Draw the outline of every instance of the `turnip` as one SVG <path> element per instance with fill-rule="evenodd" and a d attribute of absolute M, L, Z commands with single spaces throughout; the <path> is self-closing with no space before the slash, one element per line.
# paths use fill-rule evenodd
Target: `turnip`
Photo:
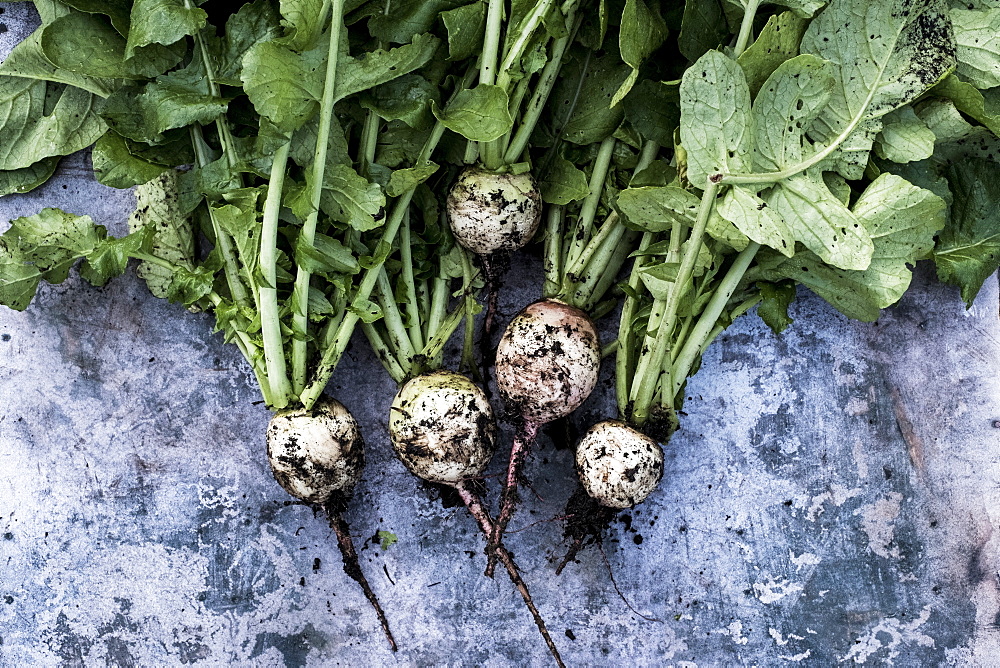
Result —
<path fill-rule="evenodd" d="M 283 410 L 273 416 L 266 430 L 267 454 L 275 479 L 290 494 L 313 506 L 324 510 L 336 535 L 343 560 L 344 572 L 359 584 L 375 611 L 392 650 L 396 652 L 397 646 L 384 612 L 360 567 L 359 560 L 343 513 L 356 485 L 360 480 L 364 463 L 364 444 L 358 424 L 343 404 L 324 396 L 310 410 L 300 409 Z"/>
<path fill-rule="evenodd" d="M 663 453 L 659 444 L 652 438 L 632 428 L 622 421 L 610 420 L 598 423 L 591 427 L 577 445 L 575 461 L 580 481 L 585 491 L 601 505 L 612 509 L 623 509 L 630 508 L 643 501 L 655 489 L 663 475 Z"/>
<path fill-rule="evenodd" d="M 663 475 L 663 452 L 656 440 L 619 420 L 606 420 L 593 425 L 578 443 L 576 448 L 575 465 L 581 487 L 571 498 L 566 511 L 566 535 L 574 540 L 571 548 L 556 570 L 557 576 L 576 555 L 586 539 L 599 540 L 604 529 L 616 511 L 633 507 L 645 500 L 656 488 Z"/>
<path fill-rule="evenodd" d="M 527 172 L 518 174 L 489 171 L 480 167 L 469 167 L 461 173 L 458 179 L 449 191 L 446 204 L 449 223 L 456 240 L 465 248 L 479 255 L 488 256 L 500 251 L 514 251 L 528 243 L 536 232 L 541 219 L 541 198 L 535 179 Z"/>
<path fill-rule="evenodd" d="M 530 157 L 526 154 L 527 145 L 557 80 L 565 52 L 572 42 L 581 22 L 575 18 L 578 0 L 571 0 L 559 6 L 551 0 L 540 0 L 517 22 L 505 22 L 505 0 L 489 0 L 482 51 L 479 60 L 479 87 L 503 98 L 491 103 L 506 128 L 484 130 L 476 123 L 453 127 L 469 140 L 465 158 L 466 163 L 475 163 L 462 172 L 449 190 L 446 209 L 448 222 L 455 237 L 462 246 L 476 255 L 484 273 L 487 290 L 487 306 L 483 324 L 483 348 L 489 350 L 500 284 L 510 253 L 526 245 L 538 229 L 542 212 L 542 198 L 537 182 L 530 170 Z M 544 20 L 552 24 L 562 23 L 570 29 L 554 40 L 546 30 L 538 30 Z M 536 59 L 540 53 L 549 57 L 539 73 Z"/>
<path fill-rule="evenodd" d="M 567 415 L 578 408 L 596 386 L 600 364 L 601 351 L 598 334 L 592 321 L 583 311 L 558 300 L 547 299 L 530 304 L 509 323 L 498 345 L 496 360 L 496 379 L 498 388 L 509 410 L 518 420 L 501 500 L 501 506 L 490 545 L 498 544 L 515 509 L 518 498 L 517 487 L 526 458 L 542 425 Z"/>
<path fill-rule="evenodd" d="M 429 482 L 455 488 L 486 538 L 494 534 L 493 522 L 477 493 L 472 490 L 468 482 L 481 476 L 495 450 L 496 425 L 490 405 L 484 392 L 464 375 L 449 371 L 439 370 L 416 377 L 403 384 L 393 400 L 389 424 L 390 437 L 395 451 L 411 473 Z M 493 548 L 523 599 L 557 664 L 564 665 L 557 649 L 511 555 L 501 544 Z"/>

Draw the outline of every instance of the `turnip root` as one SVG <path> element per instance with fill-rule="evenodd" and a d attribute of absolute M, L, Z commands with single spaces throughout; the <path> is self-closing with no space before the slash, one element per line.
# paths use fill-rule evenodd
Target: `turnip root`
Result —
<path fill-rule="evenodd" d="M 496 367 L 496 382 L 509 411 L 519 418 L 501 500 L 501 507 L 491 541 L 491 546 L 499 543 L 517 503 L 517 486 L 525 460 L 541 426 L 575 411 L 590 394 L 597 383 L 601 352 L 598 334 L 592 321 L 583 311 L 557 300 L 547 299 L 529 305 L 511 321 L 502 337 L 497 350 Z M 486 573 L 492 573 L 492 559 Z"/>
<path fill-rule="evenodd" d="M 471 167 L 464 170 L 449 192 L 446 205 L 449 223 L 456 240 L 465 248 L 479 255 L 486 256 L 499 251 L 514 251 L 528 243 L 537 229 L 541 218 L 541 196 L 531 173 L 518 174 L 495 172 L 478 167 Z"/>
<path fill-rule="evenodd" d="M 664 458 L 662 448 L 654 439 L 619 420 L 606 420 L 591 427 L 577 445 L 575 461 L 581 487 L 571 498 L 566 511 L 567 521 L 566 535 L 574 540 L 571 548 L 556 570 L 557 576 L 569 561 L 573 560 L 587 538 L 597 542 L 616 511 L 633 507 L 647 498 L 662 478 Z"/>
<path fill-rule="evenodd" d="M 446 485 L 456 490 L 488 540 L 495 532 L 492 520 L 477 493 L 470 489 L 467 480 L 481 476 L 495 450 L 496 426 L 492 410 L 484 392 L 464 375 L 449 371 L 436 371 L 412 378 L 400 388 L 392 403 L 389 430 L 394 449 L 406 467 L 415 475 L 429 482 Z M 490 551 L 504 564 L 513 583 L 521 595 L 557 664 L 563 666 L 557 649 L 512 557 L 500 543 Z"/>
<path fill-rule="evenodd" d="M 656 487 L 663 475 L 663 451 L 655 440 L 617 420 L 606 420 L 591 427 L 578 444 L 576 452 L 576 466 L 580 481 L 585 491 L 601 505 L 613 509 L 631 508 L 644 500 Z"/>
<path fill-rule="evenodd" d="M 491 407 L 483 391 L 463 375 L 448 371 L 436 371 L 413 378 L 401 387 L 392 402 L 389 424 L 390 437 L 399 457 L 411 472 L 429 482 L 451 485 L 481 475 L 495 451 L 496 429 Z"/>
<path fill-rule="evenodd" d="M 500 281 L 508 260 L 509 253 L 526 245 L 534 235 L 540 223 L 542 207 L 540 192 L 533 177 L 527 172 L 519 174 L 491 171 L 474 165 L 463 171 L 447 195 L 446 210 L 450 227 L 455 238 L 463 247 L 477 255 L 485 278 L 487 294 L 487 307 L 483 323 L 484 345 L 487 349 L 496 313 Z"/>
<path fill-rule="evenodd" d="M 335 531 L 343 558 L 344 572 L 359 584 L 373 607 L 393 651 L 398 649 L 385 614 L 361 569 L 348 526 L 342 515 L 355 486 L 360 479 L 364 464 L 363 441 L 358 424 L 348 410 L 337 401 L 323 397 L 310 410 L 294 409 L 281 411 L 273 416 L 266 430 L 267 453 L 275 479 L 290 494 L 311 505 L 321 507 L 327 512 L 331 528 Z"/>

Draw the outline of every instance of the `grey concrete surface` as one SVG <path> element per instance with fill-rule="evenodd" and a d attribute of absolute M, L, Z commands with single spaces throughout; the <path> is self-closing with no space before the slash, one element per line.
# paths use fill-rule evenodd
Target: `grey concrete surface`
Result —
<path fill-rule="evenodd" d="M 156 300 L 131 273 L 97 290 L 72 277 L 63 285 L 43 288 L 28 311 L 0 313 L 0 666 L 384 666 L 550 665 L 547 651 L 508 580 L 483 578 L 482 540 L 464 510 L 446 507 L 407 473 L 389 450 L 385 421 L 394 387 L 359 339 L 328 388 L 360 418 L 369 446 L 367 470 L 348 515 L 361 551 L 362 565 L 384 605 L 401 647 L 391 654 L 360 591 L 342 572 L 334 539 L 323 518 L 293 503 L 270 477 L 261 437 L 268 417 L 248 369 L 237 352 L 211 333 L 211 319 Z M 572 488 L 571 453 L 544 437 L 528 468 L 536 489 L 513 522 L 508 541 L 568 664 L 663 666 L 1000 665 L 1000 381 L 1000 327 L 995 277 L 970 311 L 922 265 L 909 295 L 875 324 L 852 323 L 806 292 L 792 308 L 795 324 L 776 337 L 752 314 L 742 318 L 714 344 L 691 383 L 681 430 L 668 445 L 664 484 L 644 505 L 617 518 L 601 552 L 590 548 L 557 579 L 554 563 L 566 548 L 557 518 Z M 0 222 L 52 205 L 87 214 L 121 233 L 133 198 L 89 181 L 86 157 L 73 156 L 44 190 L 0 199 Z M 524 269 L 512 272 L 503 307 L 506 316 L 538 291 L 539 263 L 522 257 Z M 581 428 L 613 411 L 608 373 L 574 421 Z M 399 541 L 384 551 L 373 537 L 379 529 L 396 533 Z"/>

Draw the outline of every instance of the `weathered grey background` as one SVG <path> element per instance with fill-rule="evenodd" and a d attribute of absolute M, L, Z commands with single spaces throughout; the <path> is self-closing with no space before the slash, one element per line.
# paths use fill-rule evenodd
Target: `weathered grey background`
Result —
<path fill-rule="evenodd" d="M 446 509 L 391 456 L 384 418 L 395 387 L 358 340 L 328 389 L 359 416 L 369 444 L 369 465 L 349 515 L 365 569 L 385 607 L 402 649 L 392 655 L 359 588 L 342 573 L 334 538 L 322 519 L 290 500 L 271 478 L 262 449 L 266 413 L 250 374 L 236 351 L 211 334 L 211 319 L 153 299 L 131 272 L 100 291 L 72 278 L 60 287 L 44 287 L 26 313 L 0 312 L 0 666 L 334 665 L 547 665 L 548 653 L 508 580 L 483 578 L 482 541 L 464 510 Z M 796 322 L 781 336 L 774 336 L 754 314 L 740 319 L 708 352 L 701 372 L 690 382 L 683 426 L 668 447 L 664 484 L 648 502 L 619 518 L 605 544 L 607 560 L 592 548 L 556 579 L 553 562 L 566 549 L 557 518 L 572 488 L 571 455 L 544 438 L 528 470 L 539 494 L 524 505 L 508 541 L 569 665 L 831 665 L 843 662 L 902 665 L 1000 665 L 1000 406 L 1000 332 L 997 281 L 989 280 L 974 308 L 966 312 L 954 289 L 939 286 L 925 265 L 905 299 L 875 324 L 852 323 L 806 293 L 792 308 Z M 0 223 L 51 205 L 86 214 L 120 233 L 132 203 L 131 195 L 93 184 L 85 156 L 68 159 L 51 183 L 37 192 L 0 199 Z M 0 4 L 0 56 L 30 30 L 32 9 L 26 4 Z M 535 296 L 540 270 L 530 260 L 525 271 L 512 272 L 505 313 Z M 613 412 L 608 378 L 576 418 L 581 427 Z M 398 534 L 398 543 L 383 551 L 371 537 L 380 529 Z M 612 572 L 624 597 L 651 622 L 631 612 L 610 581 Z"/>

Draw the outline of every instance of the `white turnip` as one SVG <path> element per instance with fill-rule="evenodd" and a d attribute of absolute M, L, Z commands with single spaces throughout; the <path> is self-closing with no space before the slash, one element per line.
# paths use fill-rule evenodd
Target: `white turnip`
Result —
<path fill-rule="evenodd" d="M 436 371 L 413 378 L 401 387 L 392 402 L 389 424 L 390 437 L 399 457 L 411 472 L 423 479 L 434 483 L 452 485 L 481 475 L 495 451 L 496 428 L 491 407 L 483 391 L 465 376 L 449 371 Z"/>
<path fill-rule="evenodd" d="M 664 457 L 661 446 L 656 440 L 619 420 L 606 420 L 591 427 L 577 445 L 575 461 L 578 475 L 581 485 L 569 500 L 565 513 L 566 521 L 565 535 L 574 542 L 555 571 L 557 575 L 576 557 L 585 542 L 600 542 L 603 534 L 617 511 L 633 507 L 647 498 L 662 478 Z"/>
<path fill-rule="evenodd" d="M 510 253 L 525 246 L 537 231 L 541 218 L 542 204 L 540 192 L 534 178 L 528 172 L 517 174 L 488 170 L 474 165 L 464 170 L 448 193 L 446 207 L 450 229 L 460 245 L 477 255 L 485 279 L 487 295 L 487 308 L 483 323 L 484 343 L 488 349 L 488 340 L 492 333 L 502 275 L 505 271 Z"/>
<path fill-rule="evenodd" d="M 496 359 L 496 382 L 508 409 L 519 420 L 501 498 L 501 508 L 490 545 L 499 543 L 518 502 L 517 488 L 524 462 L 541 426 L 575 411 L 590 394 L 597 383 L 601 353 L 599 338 L 593 322 L 583 311 L 558 300 L 546 299 L 529 305 L 510 322 L 499 343 Z"/>
<path fill-rule="evenodd" d="M 576 456 L 576 469 L 584 490 L 602 506 L 614 509 L 630 508 L 645 500 L 658 484 L 663 475 L 663 451 L 655 440 L 618 420 L 606 420 L 591 427 L 577 445 Z"/>
<path fill-rule="evenodd" d="M 481 256 L 487 256 L 500 251 L 514 251 L 526 245 L 538 228 L 541 217 L 542 204 L 538 188 L 530 173 L 516 174 L 490 171 L 479 167 L 470 167 L 463 171 L 448 193 L 446 205 L 449 223 L 456 240 L 465 248 Z"/>
<path fill-rule="evenodd" d="M 490 405 L 484 392 L 465 376 L 451 371 L 439 370 L 416 377 L 403 384 L 392 402 L 389 431 L 394 449 L 406 467 L 415 475 L 431 483 L 446 485 L 456 490 L 488 540 L 495 532 L 494 525 L 478 494 L 469 487 L 469 481 L 482 475 L 495 449 L 496 425 Z M 502 544 L 497 544 L 491 551 L 504 565 L 513 583 L 521 595 L 557 664 L 563 665 L 557 649 L 512 557 Z"/>
<path fill-rule="evenodd" d="M 348 526 L 342 515 L 355 486 L 359 482 L 364 464 L 364 445 L 358 424 L 349 411 L 340 402 L 323 396 L 311 409 L 293 409 L 280 411 L 273 416 L 266 430 L 267 453 L 275 479 L 290 494 L 311 505 L 323 508 L 327 513 L 331 527 L 335 531 L 343 558 L 344 572 L 359 584 L 373 607 L 393 651 L 397 646 L 382 608 L 361 569 Z"/>

